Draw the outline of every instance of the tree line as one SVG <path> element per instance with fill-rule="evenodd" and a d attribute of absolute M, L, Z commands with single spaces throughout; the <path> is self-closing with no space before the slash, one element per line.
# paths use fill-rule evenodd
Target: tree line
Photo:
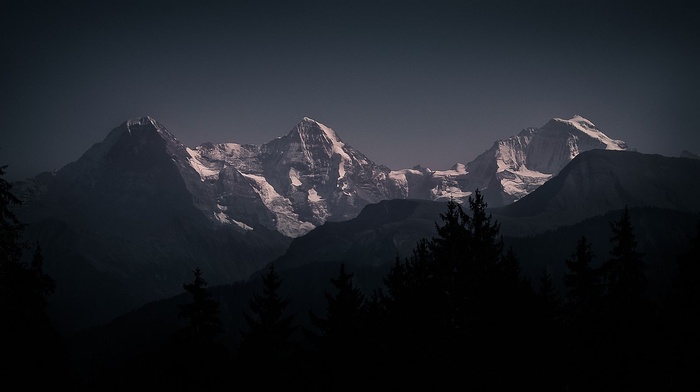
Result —
<path fill-rule="evenodd" d="M 22 225 L 10 211 L 10 205 L 19 203 L 0 173 L 0 247 L 0 298 L 4 354 L 11 366 L 3 366 L 4 379 L 20 382 L 96 390 L 152 389 L 175 391 L 266 390 L 276 389 L 340 391 L 347 390 L 396 390 L 410 388 L 446 389 L 456 386 L 486 391 L 528 387 L 554 391 L 623 390 L 678 390 L 695 381 L 699 354 L 697 340 L 700 296 L 697 283 L 700 248 L 700 226 L 690 249 L 674 258 L 679 270 L 675 282 L 661 303 L 648 300 L 644 256 L 640 251 L 627 208 L 610 226 L 610 252 L 596 268 L 588 238 L 580 237 L 566 262 L 565 291 L 560 294 L 546 269 L 536 283 L 524 278 L 515 252 L 505 249 L 498 222 L 492 220 L 482 195 L 477 189 L 465 206 L 451 200 L 435 225 L 437 237 L 420 240 L 409 257 L 395 259 L 380 289 L 365 294 L 354 284 L 353 273 L 342 264 L 332 282 L 333 291 L 325 293 L 325 308 L 321 315 L 309 310 L 310 327 L 298 324 L 300 315 L 287 312 L 290 299 L 281 297 L 282 278 L 272 263 L 264 272 L 261 290 L 250 298 L 248 309 L 242 309 L 245 322 L 240 328 L 240 343 L 233 350 L 221 339 L 225 328 L 220 318 L 220 303 L 212 297 L 201 269 L 193 270 L 193 281 L 182 284 L 191 301 L 178 306 L 179 315 L 187 323 L 164 343 L 146 349 L 118 368 L 103 369 L 83 381 L 71 369 L 60 337 L 52 329 L 44 308 L 56 284 L 42 271 L 41 247 L 35 244 L 32 262 L 22 262 L 22 253 L 32 247 L 21 239 Z"/>
<path fill-rule="evenodd" d="M 396 390 L 408 388 L 446 389 L 456 385 L 484 390 L 501 390 L 526 387 L 555 391 L 626 390 L 679 390 L 694 380 L 698 353 L 694 338 L 698 325 L 698 290 L 694 279 L 697 275 L 700 235 L 695 238 L 692 249 L 678 257 L 679 273 L 673 289 L 660 304 L 647 298 L 644 255 L 639 251 L 628 209 L 623 210 L 618 220 L 610 222 L 610 251 L 604 261 L 593 268 L 595 256 L 586 237 L 579 238 L 567 260 L 563 294 L 557 291 L 550 275 L 545 269 L 536 283 L 523 278 L 516 253 L 504 247 L 498 222 L 493 221 L 478 189 L 468 201 L 466 212 L 460 203 L 450 201 L 436 226 L 437 237 L 418 241 L 410 257 L 395 259 L 382 288 L 366 295 L 354 284 L 353 274 L 341 263 L 337 276 L 331 279 L 333 290 L 325 293 L 325 310 L 321 315 L 309 310 L 311 328 L 295 323 L 301 315 L 285 312 L 291 300 L 280 295 L 282 280 L 273 263 L 267 266 L 260 289 L 250 300 L 241 331 L 240 345 L 226 355 L 217 338 L 222 329 L 215 303 L 205 297 L 205 285 L 196 269 L 194 283 L 184 286 L 194 300 L 180 310 L 191 322 L 183 332 L 189 345 L 210 350 L 186 359 L 203 373 L 191 373 L 215 383 L 216 388 L 235 387 L 244 390 L 268 390 L 279 388 L 298 390 Z"/>

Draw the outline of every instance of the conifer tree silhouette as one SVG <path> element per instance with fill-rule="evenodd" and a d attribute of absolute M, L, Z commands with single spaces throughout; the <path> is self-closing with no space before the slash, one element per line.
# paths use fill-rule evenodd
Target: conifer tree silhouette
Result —
<path fill-rule="evenodd" d="M 627 206 L 625 207 L 619 221 L 609 223 L 612 234 L 610 240 L 613 246 L 610 252 L 610 258 L 601 266 L 606 282 L 606 302 L 612 312 L 616 314 L 630 315 L 634 312 L 640 312 L 646 304 L 645 291 L 646 287 L 645 266 L 642 253 L 637 250 L 637 243 Z"/>
<path fill-rule="evenodd" d="M 183 287 L 190 295 L 193 301 L 179 306 L 180 312 L 180 316 L 188 319 L 189 323 L 181 332 L 183 338 L 188 339 L 196 343 L 200 342 L 205 343 L 211 342 L 217 335 L 223 332 L 223 325 L 219 317 L 219 302 L 211 298 L 211 294 L 207 288 L 207 282 L 203 279 L 201 270 L 198 266 L 193 272 L 194 278 L 193 282 L 183 284 Z"/>
<path fill-rule="evenodd" d="M 344 390 L 353 386 L 360 388 L 363 384 L 363 376 L 367 376 L 366 370 L 359 359 L 368 351 L 366 328 L 367 318 L 366 298 L 362 292 L 354 285 L 352 273 L 346 272 L 344 263 L 341 263 L 339 274 L 330 280 L 335 289 L 335 294 L 325 292 L 325 297 L 327 302 L 325 314 L 322 318 L 310 310 L 309 315 L 312 323 L 318 330 L 320 334 L 310 334 L 317 348 L 317 354 L 320 361 L 317 365 L 327 376 L 324 381 L 328 390 Z M 342 375 L 351 374 L 351 379 Z"/>
<path fill-rule="evenodd" d="M 600 280 L 598 272 L 592 266 L 594 255 L 591 249 L 591 245 L 584 235 L 578 241 L 575 250 L 565 262 L 567 270 L 564 276 L 564 283 L 567 290 L 566 295 L 568 309 L 571 316 L 576 318 L 583 317 L 589 319 L 593 316 L 592 312 L 599 305 L 600 297 Z"/>
<path fill-rule="evenodd" d="M 225 383 L 225 372 L 229 359 L 228 351 L 216 338 L 225 331 L 219 315 L 219 302 L 213 298 L 202 275 L 202 270 L 198 267 L 192 271 L 194 278 L 192 282 L 183 284 L 183 289 L 190 295 L 191 301 L 183 304 L 178 305 L 179 316 L 187 320 L 187 324 L 175 332 L 169 345 L 165 347 L 163 361 L 167 362 L 165 366 L 165 376 L 171 389 L 177 391 L 213 391 L 220 390 Z"/>
<path fill-rule="evenodd" d="M 290 338 L 297 328 L 292 325 L 295 315 L 285 315 L 285 310 L 290 300 L 280 298 L 279 291 L 282 281 L 273 264 L 270 264 L 262 280 L 263 286 L 262 293 L 256 293 L 250 301 L 249 306 L 254 315 L 253 317 L 244 311 L 244 316 L 248 327 L 248 331 L 241 331 L 242 338 L 241 347 L 242 355 L 246 356 L 248 360 L 271 362 L 275 362 L 288 355 L 291 348 Z"/>
<path fill-rule="evenodd" d="M 547 268 L 544 267 L 540 275 L 540 281 L 537 296 L 539 300 L 541 312 L 545 319 L 553 321 L 559 316 L 561 305 L 561 299 L 557 290 L 555 287 L 552 277 Z"/>
<path fill-rule="evenodd" d="M 512 365 L 506 365 L 504 359 L 512 360 L 505 352 L 516 352 L 520 349 L 516 344 L 525 330 L 511 327 L 515 325 L 526 325 L 521 318 L 528 312 L 534 296 L 529 284 L 521 277 L 518 259 L 512 250 L 504 254 L 500 226 L 487 211 L 487 204 L 477 188 L 468 201 L 469 212 L 465 212 L 461 204 L 454 200 L 448 201 L 446 212 L 440 214 L 440 222 L 436 224 L 437 237 L 419 241 L 410 257 L 403 262 L 397 259 L 384 281 L 388 290 L 387 305 L 388 322 L 397 332 L 397 336 L 389 339 L 397 354 L 398 360 L 413 374 L 442 374 L 441 380 L 448 384 L 449 377 L 454 377 L 458 369 L 467 370 L 472 380 L 506 380 L 515 378 L 499 377 Z M 513 358 L 512 367 L 518 366 Z"/>
<path fill-rule="evenodd" d="M 336 294 L 325 293 L 327 304 L 325 317 L 320 317 L 310 311 L 310 316 L 313 323 L 320 331 L 320 335 L 325 343 L 329 345 L 344 345 L 356 339 L 362 328 L 365 320 L 365 297 L 359 289 L 354 286 L 353 279 L 353 274 L 345 271 L 345 264 L 341 263 L 339 273 L 337 277 L 330 279 L 336 290 Z"/>
<path fill-rule="evenodd" d="M 609 327 L 605 329 L 601 339 L 608 354 L 602 361 L 600 374 L 613 388 L 635 389 L 648 387 L 644 382 L 645 353 L 649 350 L 649 337 L 652 332 L 653 326 L 651 318 L 653 314 L 652 304 L 646 296 L 646 288 L 645 265 L 642 253 L 638 251 L 636 238 L 628 209 L 626 206 L 619 220 L 610 223 L 611 234 L 610 241 L 612 245 L 609 259 L 605 261 L 601 267 L 601 271 L 604 277 L 605 289 L 603 297 L 603 314 Z"/>
<path fill-rule="evenodd" d="M 591 249 L 591 244 L 585 236 L 581 236 L 577 242 L 575 249 L 565 261 L 567 269 L 564 275 L 564 283 L 566 290 L 565 317 L 565 324 L 567 331 L 565 343 L 570 365 L 562 369 L 565 376 L 567 388 L 575 390 L 594 388 L 601 373 L 600 362 L 593 359 L 597 353 L 608 349 L 601 341 L 601 300 L 602 290 L 599 270 L 593 268 L 592 264 L 595 256 Z"/>
<path fill-rule="evenodd" d="M 46 383 L 55 386 L 77 386 L 79 382 L 75 375 L 64 347 L 62 338 L 52 326 L 47 312 L 48 298 L 55 292 L 55 281 L 43 271 L 43 258 L 41 248 L 37 243 L 31 263 L 23 262 L 23 253 L 31 247 L 30 243 L 23 239 L 23 231 L 26 227 L 15 215 L 10 207 L 20 205 L 21 201 L 11 193 L 12 185 L 3 178 L 7 166 L 1 166 L 0 171 L 0 313 L 2 317 L 0 324 L 0 335 L 3 354 L 6 359 L 0 371 L 0 375 L 7 385 L 22 385 L 27 388 L 44 387 Z"/>
<path fill-rule="evenodd" d="M 298 365 L 295 355 L 300 348 L 292 342 L 291 338 L 297 328 L 292 323 L 296 315 L 292 314 L 286 315 L 285 311 L 290 301 L 281 297 L 278 292 L 283 280 L 271 263 L 262 278 L 262 293 L 254 293 L 248 304 L 253 315 L 243 312 L 247 326 L 247 330 L 240 330 L 241 342 L 238 354 L 238 365 L 242 370 L 240 377 L 244 381 L 243 385 L 249 390 L 268 390 L 280 387 L 288 383 Z M 276 375 L 269 378 L 270 373 Z"/>

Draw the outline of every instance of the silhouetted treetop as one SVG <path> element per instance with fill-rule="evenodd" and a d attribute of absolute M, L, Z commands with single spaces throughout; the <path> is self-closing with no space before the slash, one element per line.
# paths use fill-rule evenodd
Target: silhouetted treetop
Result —
<path fill-rule="evenodd" d="M 180 316 L 189 319 L 189 325 L 182 332 L 183 335 L 193 341 L 202 341 L 206 342 L 210 341 L 217 335 L 223 332 L 223 326 L 219 316 L 219 302 L 211 298 L 211 294 L 207 288 L 207 282 L 203 279 L 201 270 L 198 267 L 193 271 L 194 279 L 192 283 L 183 284 L 183 288 L 191 295 L 192 302 L 184 304 L 179 306 L 180 312 Z"/>

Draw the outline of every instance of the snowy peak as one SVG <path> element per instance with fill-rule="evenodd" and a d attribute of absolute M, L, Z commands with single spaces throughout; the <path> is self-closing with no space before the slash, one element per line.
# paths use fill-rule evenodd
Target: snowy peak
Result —
<path fill-rule="evenodd" d="M 269 143 L 263 148 L 283 155 L 282 163 L 287 164 L 292 162 L 303 163 L 311 170 L 318 167 L 326 166 L 332 162 L 334 166 L 337 165 L 339 178 L 343 177 L 347 168 L 353 163 L 353 150 L 343 142 L 331 128 L 305 116 L 289 133 L 286 137 Z"/>
<path fill-rule="evenodd" d="M 628 150 L 627 146 L 624 141 L 611 139 L 601 131 L 589 120 L 579 115 L 575 115 L 570 119 L 555 118 L 542 128 L 554 127 L 552 123 L 559 123 L 564 124 L 578 132 L 582 133 L 589 137 L 602 143 L 605 149 L 610 150 Z"/>
<path fill-rule="evenodd" d="M 130 145 L 133 152 L 143 151 L 143 146 L 148 145 L 161 145 L 165 144 L 167 150 L 171 153 L 183 146 L 165 127 L 150 116 L 144 116 L 130 119 L 124 122 L 117 127 L 113 129 L 108 134 L 102 141 L 94 145 L 82 156 L 88 161 L 96 162 L 100 160 L 114 148 L 123 149 Z"/>
<path fill-rule="evenodd" d="M 321 144 L 331 146 L 337 146 L 341 147 L 345 145 L 332 128 L 308 117 L 304 117 L 292 130 L 287 136 L 294 139 L 298 138 L 305 144 Z"/>
<path fill-rule="evenodd" d="M 243 145 L 235 143 L 205 143 L 194 148 L 183 147 L 183 158 L 178 162 L 184 162 L 193 176 L 187 180 L 191 189 L 205 189 L 206 196 L 200 197 L 205 215 L 219 224 L 238 226 L 247 232 L 260 227 L 277 231 L 288 237 L 299 237 L 329 219 L 338 220 L 353 218 L 366 204 L 393 197 L 391 181 L 387 178 L 388 168 L 379 167 L 350 146 L 345 144 L 331 128 L 308 117 L 304 118 L 285 135 L 262 145 Z M 148 123 L 148 118 L 137 123 Z"/>
<path fill-rule="evenodd" d="M 582 152 L 595 149 L 616 150 L 627 150 L 625 142 L 608 137 L 589 120 L 577 114 L 569 119 L 553 118 L 540 128 L 531 127 L 523 129 L 516 135 L 494 142 L 491 148 L 466 165 L 466 168 L 455 168 L 451 171 L 438 171 L 431 173 L 431 199 L 437 199 L 448 191 L 452 195 L 457 194 L 460 188 L 465 195 L 477 188 L 481 189 L 491 206 L 498 206 L 515 202 L 533 191 L 554 176 L 575 157 Z"/>
<path fill-rule="evenodd" d="M 155 131 L 159 135 L 164 139 L 168 141 L 172 141 L 179 143 L 173 134 L 172 134 L 160 123 L 150 116 L 142 116 L 144 117 L 132 118 L 122 124 L 130 135 Z"/>
<path fill-rule="evenodd" d="M 155 127 L 157 122 L 156 121 L 156 120 L 149 116 L 143 116 L 145 117 L 134 118 L 127 120 L 126 123 L 127 129 L 130 129 L 132 127 L 142 127 L 148 124 L 149 124 Z"/>

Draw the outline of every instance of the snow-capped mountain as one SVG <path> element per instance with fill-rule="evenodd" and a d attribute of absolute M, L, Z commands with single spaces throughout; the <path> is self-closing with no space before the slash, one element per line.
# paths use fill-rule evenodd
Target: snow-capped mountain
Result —
<path fill-rule="evenodd" d="M 580 153 L 591 149 L 627 150 L 626 142 L 611 139 L 601 131 L 590 121 L 580 116 L 569 119 L 554 118 L 540 128 L 528 128 L 509 138 L 495 142 L 491 148 L 466 165 L 456 164 L 451 170 L 437 171 L 416 167 L 416 168 L 392 171 L 390 175 L 397 183 L 409 185 L 408 193 L 420 198 L 435 200 L 460 199 L 467 197 L 477 188 L 481 190 L 490 206 L 495 207 L 510 204 L 529 194 L 555 175 L 569 162 Z"/>
<path fill-rule="evenodd" d="M 213 198 L 210 202 L 210 216 L 224 224 L 234 224 L 246 230 L 253 230 L 260 225 L 276 230 L 289 237 L 297 237 L 328 221 L 346 220 L 356 216 L 365 205 L 387 199 L 398 197 L 394 183 L 388 179 L 390 170 L 371 161 L 361 153 L 343 142 L 331 128 L 305 117 L 286 135 L 259 146 L 230 143 L 206 143 L 192 149 L 187 149 L 189 165 L 199 174 L 199 180 L 208 187 Z"/>
<path fill-rule="evenodd" d="M 147 302 L 179 293 L 194 268 L 201 268 L 212 286 L 244 279 L 283 253 L 291 241 L 330 221 L 344 221 L 356 217 L 365 206 L 389 199 L 416 199 L 431 200 L 464 199 L 477 188 L 482 189 L 491 207 L 514 201 L 536 189 L 582 151 L 590 149 L 625 149 L 624 143 L 610 139 L 584 118 L 554 119 L 541 128 L 523 130 L 520 134 L 499 142 L 471 163 L 440 171 L 419 167 L 395 171 L 377 164 L 343 141 L 331 128 L 305 117 L 286 135 L 259 146 L 230 143 L 206 143 L 192 148 L 184 145 L 160 123 L 148 116 L 124 121 L 76 161 L 52 173 L 44 173 L 13 185 L 13 192 L 24 201 L 17 214 L 28 227 L 26 239 L 41 243 L 48 271 L 63 289 L 54 296 L 54 307 L 68 311 L 67 322 L 82 326 L 105 321 L 118 313 Z"/>
<path fill-rule="evenodd" d="M 341 221 L 355 217 L 365 205 L 387 199 L 464 200 L 477 188 L 482 190 L 490 206 L 495 207 L 512 203 L 530 193 L 557 173 L 580 152 L 593 149 L 626 150 L 625 143 L 608 137 L 582 116 L 566 119 L 554 118 L 541 128 L 528 128 L 509 138 L 495 142 L 491 148 L 466 165 L 458 163 L 448 170 L 434 170 L 418 166 L 411 169 L 393 170 L 375 163 L 346 143 L 331 128 L 305 116 L 287 135 L 261 145 L 229 143 L 207 143 L 191 148 L 185 146 L 161 124 L 151 117 L 131 119 L 113 130 L 81 158 L 60 171 L 66 189 L 52 190 L 52 199 L 59 204 L 43 203 L 47 210 L 32 209 L 35 214 L 53 214 L 58 211 L 71 220 L 78 216 L 98 227 L 105 221 L 120 221 L 131 212 L 140 217 L 152 216 L 149 226 L 168 214 L 158 213 L 178 194 L 184 211 L 198 211 L 197 216 L 216 226 L 228 226 L 241 234 L 261 228 L 276 231 L 288 237 L 299 237 L 327 221 Z M 122 195 L 116 202 L 119 209 L 102 209 L 93 214 L 71 213 L 84 210 L 79 203 L 94 199 L 95 183 L 102 184 L 105 193 Z M 182 191 L 169 191 L 154 197 L 153 205 L 139 207 L 143 193 L 155 192 L 155 185 L 170 177 L 168 185 L 181 187 Z M 42 192 L 35 179 L 20 187 L 29 203 Z M 84 189 L 77 200 L 70 199 L 77 189 Z M 112 217 L 109 211 L 120 211 Z"/>
<path fill-rule="evenodd" d="M 627 150 L 626 142 L 611 139 L 597 128 L 592 122 L 580 116 L 569 119 L 554 118 L 540 128 L 526 128 L 517 135 L 494 143 L 492 148 L 467 165 L 468 171 L 474 173 L 476 182 L 484 189 L 493 206 L 506 205 L 518 200 L 530 193 L 556 174 L 581 152 L 597 149 L 614 150 Z"/>

